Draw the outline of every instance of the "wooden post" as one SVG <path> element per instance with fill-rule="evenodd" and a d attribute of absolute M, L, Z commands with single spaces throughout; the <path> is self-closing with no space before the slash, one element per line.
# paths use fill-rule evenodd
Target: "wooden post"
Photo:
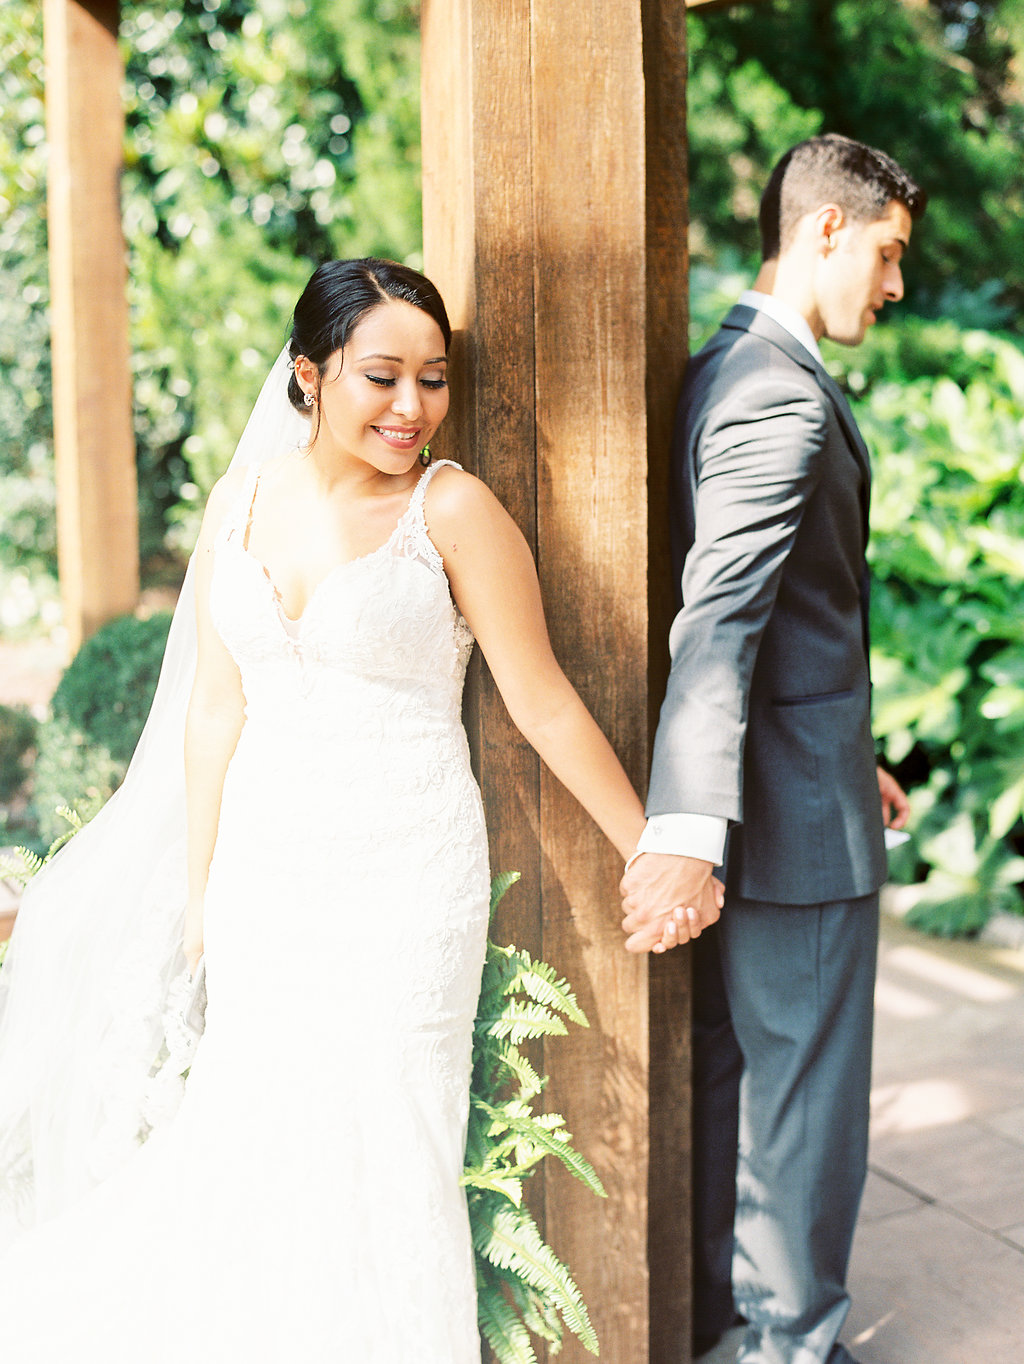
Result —
<path fill-rule="evenodd" d="M 132 420 L 125 249 L 120 219 L 119 180 L 123 156 L 122 67 L 117 47 L 118 0 L 46 0 L 44 9 L 49 170 L 48 203 L 52 314 L 52 344 L 59 567 L 70 651 L 108 618 L 135 608 L 139 586 L 136 481 Z"/>
<path fill-rule="evenodd" d="M 687 147 L 685 132 L 687 55 L 685 10 L 664 0 L 644 0 L 644 20 L 647 132 L 647 372 L 649 533 L 649 722 L 652 739 L 668 674 L 668 632 L 674 610 L 668 516 L 670 449 L 679 385 L 688 354 Z M 651 1170 L 648 1231 L 650 1278 L 651 1361 L 655 1364 L 677 1364 L 690 1358 L 692 1336 L 690 964 L 687 952 L 678 950 L 649 961 L 650 1067 L 649 1081 Z"/>
<path fill-rule="evenodd" d="M 555 651 L 641 789 L 646 784 L 651 720 L 664 685 L 669 575 L 664 519 L 668 431 L 685 355 L 684 19 L 674 0 L 423 0 L 424 233 L 426 269 L 445 295 L 456 331 L 452 406 L 443 451 L 480 473 L 512 512 L 535 548 Z M 652 1218 L 652 1226 L 681 1228 L 670 1275 L 648 1265 L 648 1170 L 650 1143 L 687 1135 L 686 978 L 682 956 L 648 1002 L 648 960 L 624 953 L 616 888 L 622 864 L 586 816 L 513 732 L 484 668 L 471 677 L 469 713 L 491 833 L 493 867 L 523 871 L 500 930 L 549 960 L 574 983 L 592 1027 L 551 1043 L 544 1062 L 552 1077 L 548 1098 L 602 1174 L 610 1199 L 601 1203 L 556 1168 L 536 1203 L 552 1245 L 570 1264 L 592 1310 L 606 1360 L 684 1364 L 689 1346 L 686 1148 L 675 1153 L 652 1187 L 671 1217 Z M 649 1051 L 667 1092 L 668 1125 L 649 1109 Z M 663 1326 L 650 1326 L 652 1283 L 655 1317 L 670 1312 L 675 1355 L 665 1353 Z M 668 1051 L 655 1029 L 672 1013 Z M 558 1360 L 590 1358 L 571 1341 Z M 649 538 L 649 495 L 659 530 Z"/>

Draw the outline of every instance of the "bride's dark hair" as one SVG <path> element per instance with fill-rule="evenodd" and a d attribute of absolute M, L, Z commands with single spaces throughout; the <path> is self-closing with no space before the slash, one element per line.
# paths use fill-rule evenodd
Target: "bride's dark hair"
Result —
<path fill-rule="evenodd" d="M 322 381 L 329 357 L 344 346 L 359 321 L 376 306 L 391 299 L 409 303 L 427 313 L 437 324 L 442 332 L 446 353 L 451 339 L 451 327 L 442 298 L 430 280 L 409 267 L 377 257 L 326 262 L 315 271 L 296 304 L 288 350 L 292 361 L 303 355 L 316 364 Z M 292 372 L 288 386 L 288 399 L 299 412 L 308 415 L 303 392 Z"/>

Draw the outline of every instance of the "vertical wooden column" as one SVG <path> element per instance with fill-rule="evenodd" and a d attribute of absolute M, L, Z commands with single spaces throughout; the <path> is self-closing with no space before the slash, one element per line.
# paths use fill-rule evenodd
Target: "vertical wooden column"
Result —
<path fill-rule="evenodd" d="M 644 51 L 647 121 L 647 352 L 649 538 L 649 718 L 652 737 L 668 674 L 668 632 L 674 610 L 668 527 L 669 458 L 679 384 L 688 353 L 687 146 L 685 135 L 686 97 L 686 17 L 683 7 L 660 0 L 644 0 Z M 650 960 L 650 1147 L 651 1169 L 648 1232 L 650 1275 L 651 1364 L 676 1364 L 690 1358 L 692 1331 L 692 1249 L 690 1081 L 690 964 L 687 952 L 678 950 Z"/>
<path fill-rule="evenodd" d="M 675 0 L 423 0 L 424 229 L 426 269 L 443 291 L 456 329 L 453 406 L 442 448 L 488 481 L 535 547 L 555 651 L 641 789 L 646 782 L 652 719 L 663 689 L 671 589 L 664 517 L 670 420 L 685 358 L 685 18 Z M 542 953 L 573 981 L 592 1027 L 551 1043 L 544 1063 L 552 1075 L 549 1097 L 602 1175 L 610 1199 L 598 1202 L 559 1169 L 549 1171 L 539 1206 L 551 1244 L 569 1261 L 593 1313 L 606 1360 L 682 1364 L 689 1349 L 687 981 L 683 956 L 648 982 L 648 960 L 624 953 L 616 886 L 622 864 L 586 816 L 512 730 L 484 667 L 471 676 L 468 711 L 488 816 L 494 868 L 524 872 L 499 931 Z M 656 1171 L 649 1230 L 648 1167 L 652 1148 L 668 1165 Z M 590 1358 L 570 1341 L 559 1360 Z"/>
<path fill-rule="evenodd" d="M 59 566 L 70 649 L 111 616 L 133 609 L 138 597 L 138 535 L 124 244 L 120 218 L 119 179 L 123 159 L 122 66 L 117 47 L 118 0 L 46 0 L 44 9 L 49 167 L 49 242 L 52 306 L 52 343 Z"/>

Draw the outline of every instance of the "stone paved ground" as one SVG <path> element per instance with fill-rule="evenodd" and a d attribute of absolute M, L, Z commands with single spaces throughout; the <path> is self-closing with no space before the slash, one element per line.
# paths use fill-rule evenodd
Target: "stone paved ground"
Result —
<path fill-rule="evenodd" d="M 850 1285 L 854 1304 L 842 1338 L 860 1364 L 1022 1364 L 1024 1360 L 1024 951 L 964 942 L 946 943 L 918 935 L 889 914 L 884 917 L 877 995 L 870 1173 L 851 1268 Z M 733 1333 L 701 1364 L 733 1364 L 740 1333 Z"/>

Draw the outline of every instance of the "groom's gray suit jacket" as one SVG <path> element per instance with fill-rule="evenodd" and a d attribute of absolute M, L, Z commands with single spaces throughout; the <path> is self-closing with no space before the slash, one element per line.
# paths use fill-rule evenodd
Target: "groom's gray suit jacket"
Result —
<path fill-rule="evenodd" d="M 686 813 L 723 816 L 732 823 L 726 864 L 727 889 L 746 898 L 784 904 L 807 904 L 855 898 L 875 891 L 885 878 L 886 866 L 870 718 L 865 566 L 870 482 L 869 455 L 845 399 L 832 378 L 790 334 L 763 313 L 738 305 L 687 370 L 674 443 L 673 554 L 683 600 L 670 634 L 672 669 L 655 741 L 647 814 Z"/>

